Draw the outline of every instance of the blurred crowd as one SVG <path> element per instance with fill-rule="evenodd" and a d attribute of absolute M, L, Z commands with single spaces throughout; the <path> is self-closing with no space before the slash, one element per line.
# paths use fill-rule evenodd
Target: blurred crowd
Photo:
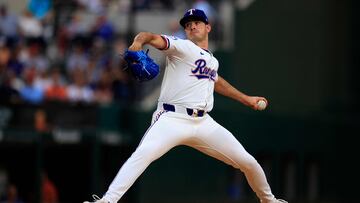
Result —
<path fill-rule="evenodd" d="M 127 100 L 131 98 L 130 81 L 127 72 L 123 70 L 124 65 L 120 55 L 127 46 L 126 39 L 122 36 L 117 35 L 112 24 L 105 15 L 101 14 L 96 15 L 96 20 L 89 25 L 83 24 L 76 12 L 70 16 L 68 21 L 55 27 L 54 11 L 50 9 L 39 17 L 37 11 L 31 11 L 30 5 L 21 15 L 13 14 L 4 3 L 0 8 L 0 101 L 5 102 L 25 102 L 37 104 L 47 101 L 60 101 L 96 103 L 107 103 L 118 100 Z M 77 5 L 78 9 L 82 9 L 82 0 Z"/>
<path fill-rule="evenodd" d="M 0 102 L 5 103 L 15 103 L 24 102 L 34 104 L 38 104 L 49 101 L 97 103 L 110 103 L 116 101 L 130 101 L 136 98 L 136 85 L 129 75 L 127 71 L 123 71 L 125 65 L 121 55 L 128 46 L 130 35 L 117 32 L 112 21 L 107 16 L 111 9 L 117 9 L 116 12 L 127 13 L 138 10 L 161 9 L 171 10 L 175 9 L 175 5 L 179 6 L 186 4 L 205 10 L 211 20 L 215 12 L 208 2 L 203 0 L 189 1 L 143 0 L 132 1 L 128 0 L 73 0 L 69 1 L 51 0 L 29 0 L 22 13 L 15 13 L 10 10 L 6 3 L 0 4 Z M 185 38 L 184 33 L 176 21 L 170 28 L 172 34 Z M 94 18 L 85 19 L 82 13 L 91 13 Z"/>
<path fill-rule="evenodd" d="M 57 187 L 54 183 L 48 176 L 47 172 L 43 171 L 41 174 L 41 195 L 39 200 L 41 200 L 38 202 L 45 203 L 59 203 L 59 192 Z M 0 191 L 0 203 L 18 203 L 33 202 L 34 200 L 29 201 L 29 200 L 24 199 L 21 194 L 25 193 L 24 192 L 24 191 L 20 192 L 17 185 L 9 181 L 8 183 L 4 184 L 5 188 L 4 189 L 3 187 L 4 191 Z"/>

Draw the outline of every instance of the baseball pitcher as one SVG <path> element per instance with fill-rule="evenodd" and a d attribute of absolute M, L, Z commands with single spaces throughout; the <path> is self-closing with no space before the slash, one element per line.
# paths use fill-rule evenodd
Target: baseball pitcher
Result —
<path fill-rule="evenodd" d="M 94 195 L 94 203 L 117 203 L 124 194 L 151 163 L 166 153 L 175 146 L 182 145 L 189 146 L 236 168 L 244 173 L 250 186 L 262 203 L 287 203 L 285 201 L 274 197 L 263 170 L 254 157 L 250 155 L 233 135 L 226 129 L 215 121 L 209 114 L 214 104 L 213 91 L 233 99 L 255 110 L 261 110 L 257 104 L 261 100 L 267 102 L 265 97 L 249 96 L 236 89 L 218 74 L 219 62 L 208 48 L 208 35 L 211 30 L 211 26 L 205 13 L 198 9 L 189 9 L 180 21 L 181 26 L 185 29 L 187 39 L 185 40 L 171 36 L 142 32 L 137 35 L 124 55 L 130 69 L 134 69 L 134 76 L 139 79 L 145 78 L 144 81 L 154 78 L 158 74 L 157 67 L 142 50 L 144 45 L 150 45 L 162 51 L 166 57 L 166 65 L 157 110 L 154 112 L 151 125 L 145 133 L 138 147 L 120 169 L 104 195 L 100 198 Z"/>

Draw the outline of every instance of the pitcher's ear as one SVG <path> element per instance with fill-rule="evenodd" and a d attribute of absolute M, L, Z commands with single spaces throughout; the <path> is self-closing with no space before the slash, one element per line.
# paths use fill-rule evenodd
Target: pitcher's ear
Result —
<path fill-rule="evenodd" d="M 206 28 L 209 33 L 211 30 L 211 25 L 210 24 L 206 24 Z"/>

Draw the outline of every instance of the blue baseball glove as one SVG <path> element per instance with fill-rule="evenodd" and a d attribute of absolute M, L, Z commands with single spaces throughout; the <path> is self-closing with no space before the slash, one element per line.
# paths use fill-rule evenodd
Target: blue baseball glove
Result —
<path fill-rule="evenodd" d="M 142 82 L 146 81 L 151 80 L 156 77 L 159 73 L 160 72 L 159 67 L 159 65 L 154 62 L 153 59 L 148 56 L 148 49 L 146 53 L 143 50 L 139 51 L 134 51 L 126 50 L 124 54 L 124 58 L 127 63 L 128 68 L 129 68 L 131 73 L 138 81 Z"/>

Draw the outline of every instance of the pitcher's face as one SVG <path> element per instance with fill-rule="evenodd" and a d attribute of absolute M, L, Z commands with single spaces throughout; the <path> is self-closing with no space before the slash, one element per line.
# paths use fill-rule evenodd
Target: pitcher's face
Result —
<path fill-rule="evenodd" d="M 185 24 L 185 32 L 188 39 L 194 42 L 198 42 L 207 39 L 208 33 L 210 32 L 211 28 L 212 27 L 208 24 L 203 23 L 205 22 L 199 21 L 191 21 Z"/>

